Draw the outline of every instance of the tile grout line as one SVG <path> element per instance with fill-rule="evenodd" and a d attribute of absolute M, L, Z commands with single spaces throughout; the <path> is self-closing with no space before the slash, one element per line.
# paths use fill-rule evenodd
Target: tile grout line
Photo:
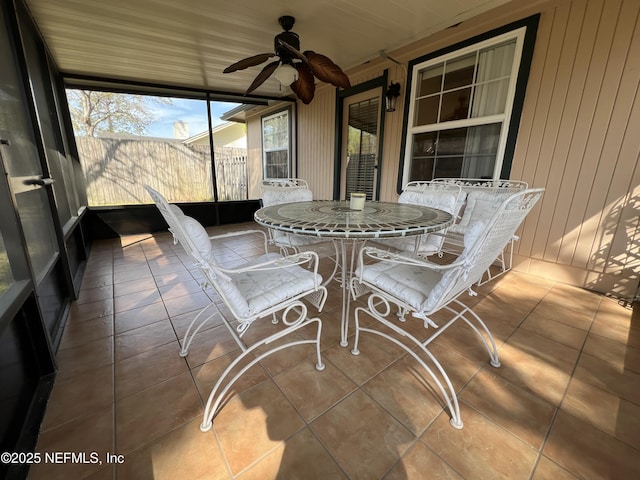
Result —
<path fill-rule="evenodd" d="M 116 372 L 116 324 L 115 301 L 116 288 L 115 281 L 115 259 L 114 257 L 115 241 L 113 241 L 111 251 L 112 275 L 112 303 L 113 311 L 112 320 L 113 324 L 112 357 L 112 370 L 113 388 L 112 386 L 113 404 L 112 408 L 113 410 L 113 433 L 112 446 L 114 453 L 118 453 L 117 442 L 117 419 Z M 114 463 L 112 467 L 112 479 L 117 480 L 117 467 Z"/>
<path fill-rule="evenodd" d="M 569 376 L 569 380 L 564 390 L 561 400 L 555 408 L 542 442 L 538 450 L 538 454 L 530 475 L 528 480 L 532 480 L 541 458 L 543 457 L 543 451 L 547 444 L 556 421 L 557 417 L 561 410 L 562 405 L 565 401 L 569 388 L 572 382 L 585 346 L 594 323 L 596 315 L 602 303 L 601 297 L 598 305 L 593 312 L 590 324 L 584 339 L 580 348 L 574 365 Z M 572 474 L 575 474 L 565 467 L 559 464 L 552 459 L 545 457 L 564 470 Z M 594 427 L 600 431 L 600 429 L 594 426 Z"/>

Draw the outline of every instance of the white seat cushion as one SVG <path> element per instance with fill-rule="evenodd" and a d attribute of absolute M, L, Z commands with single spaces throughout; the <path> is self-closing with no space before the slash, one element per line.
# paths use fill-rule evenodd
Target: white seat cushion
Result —
<path fill-rule="evenodd" d="M 407 304 L 417 312 L 427 312 L 433 309 L 463 273 L 463 268 L 459 267 L 443 271 L 433 270 L 427 267 L 394 263 L 383 260 L 377 263 L 364 266 L 362 277 L 364 281 L 379 288 Z M 464 240 L 465 249 L 458 259 L 463 260 L 470 256 L 475 260 L 472 253 L 477 247 L 475 243 L 485 235 L 489 222 L 489 218 L 475 223 L 470 227 Z M 360 275 L 360 267 L 355 274 Z"/>
<path fill-rule="evenodd" d="M 248 271 L 236 273 L 227 273 L 231 280 L 228 281 L 219 277 L 216 282 L 222 293 L 238 317 L 243 318 L 250 318 L 271 307 L 279 304 L 306 291 L 310 291 L 322 282 L 321 276 L 296 265 L 284 268 L 276 268 L 260 271 Z M 283 257 L 275 252 L 257 258 L 239 267 L 241 269 Z"/>
<path fill-rule="evenodd" d="M 416 266 L 383 262 L 365 266 L 362 275 L 362 279 L 397 298 L 410 306 L 416 311 L 421 311 L 432 290 L 441 280 L 443 275 L 439 272 Z M 359 269 L 355 275 L 360 274 Z"/>

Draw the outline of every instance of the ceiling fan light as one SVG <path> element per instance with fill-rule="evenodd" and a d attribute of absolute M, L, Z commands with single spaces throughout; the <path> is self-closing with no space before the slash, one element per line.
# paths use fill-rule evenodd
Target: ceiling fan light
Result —
<path fill-rule="evenodd" d="M 275 70 L 274 75 L 277 80 L 284 86 L 289 86 L 298 79 L 298 73 L 296 69 L 290 65 L 286 64 L 282 64 Z"/>

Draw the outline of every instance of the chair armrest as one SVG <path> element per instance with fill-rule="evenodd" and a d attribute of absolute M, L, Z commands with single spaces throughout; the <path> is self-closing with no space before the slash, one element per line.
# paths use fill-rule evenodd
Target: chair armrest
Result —
<path fill-rule="evenodd" d="M 262 230 L 253 229 L 251 230 L 246 230 L 215 235 L 209 237 L 210 240 L 214 240 L 232 237 L 254 234 L 260 234 L 263 238 L 264 248 L 265 254 L 268 250 L 267 237 L 266 233 Z"/>
<path fill-rule="evenodd" d="M 437 264 L 424 259 L 422 257 L 404 252 L 400 253 L 392 252 L 374 247 L 365 247 L 361 249 L 359 257 L 359 267 L 361 272 L 364 265 L 364 256 L 366 255 L 371 258 L 381 261 L 399 264 L 412 265 L 440 271 L 448 270 L 454 268 L 464 265 L 464 260 L 457 259 L 453 262 L 448 264 Z"/>

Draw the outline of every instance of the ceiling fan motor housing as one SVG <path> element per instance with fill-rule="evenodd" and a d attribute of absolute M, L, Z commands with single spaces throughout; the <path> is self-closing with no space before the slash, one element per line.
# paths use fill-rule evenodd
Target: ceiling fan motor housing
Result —
<path fill-rule="evenodd" d="M 282 63 L 289 64 L 293 64 L 292 60 L 295 58 L 294 54 L 281 45 L 280 41 L 281 41 L 296 49 L 296 50 L 300 50 L 300 40 L 298 34 L 294 32 L 289 31 L 285 31 L 275 36 L 274 43 L 274 47 L 276 54 L 281 58 Z"/>

